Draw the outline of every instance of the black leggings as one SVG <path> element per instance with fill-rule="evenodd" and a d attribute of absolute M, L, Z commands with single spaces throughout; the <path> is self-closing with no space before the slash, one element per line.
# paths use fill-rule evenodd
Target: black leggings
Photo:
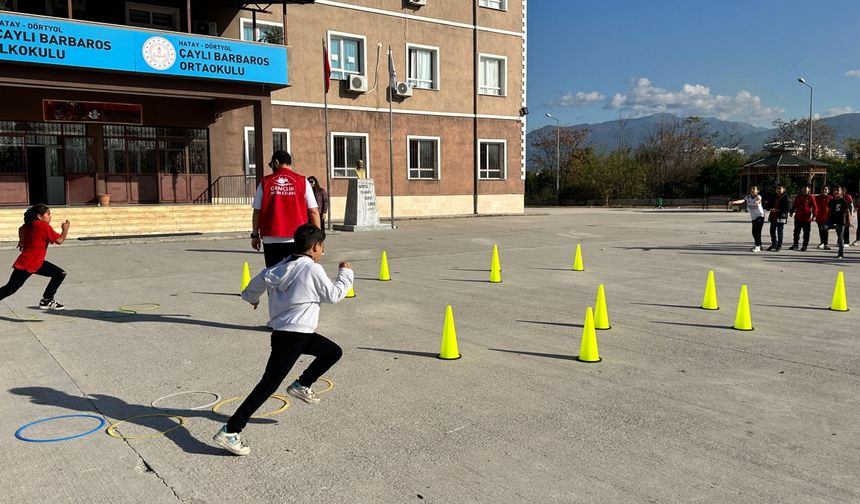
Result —
<path fill-rule="evenodd" d="M 764 222 L 764 217 L 759 217 L 752 220 L 752 234 L 754 241 L 755 245 L 761 247 L 762 244 L 761 239 L 762 230 Z"/>
<path fill-rule="evenodd" d="M 801 230 L 803 234 L 802 246 L 807 247 L 809 242 L 811 227 L 811 222 L 806 222 L 794 220 L 793 239 L 793 246 L 797 246 L 799 242 Z"/>
<path fill-rule="evenodd" d="M 61 268 L 45 260 L 41 266 L 34 274 L 51 278 L 42 296 L 44 299 L 53 300 L 58 289 L 66 276 L 66 272 Z M 30 273 L 25 270 L 14 268 L 7 284 L 0 288 L 0 300 L 10 296 L 20 289 L 33 273 Z"/>
<path fill-rule="evenodd" d="M 271 337 L 271 353 L 263 376 L 250 394 L 243 402 L 229 420 L 227 424 L 227 432 L 234 433 L 241 432 L 251 417 L 279 387 L 301 354 L 316 356 L 298 380 L 303 386 L 309 387 L 342 357 L 342 349 L 335 343 L 316 333 L 303 333 L 283 331 L 273 331 Z"/>

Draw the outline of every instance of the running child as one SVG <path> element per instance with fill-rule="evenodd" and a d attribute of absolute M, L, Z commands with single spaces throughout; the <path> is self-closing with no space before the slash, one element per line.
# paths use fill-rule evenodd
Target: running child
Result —
<path fill-rule="evenodd" d="M 19 229 L 19 240 L 17 248 L 21 252 L 13 265 L 13 271 L 6 285 L 0 288 L 0 300 L 14 294 L 34 274 L 51 278 L 38 305 L 40 309 L 49 310 L 61 310 L 65 307 L 54 299 L 55 294 L 66 276 L 66 272 L 61 268 L 45 260 L 49 244 L 61 244 L 66 240 L 70 225 L 69 219 L 61 224 L 62 233 L 58 234 L 50 225 L 51 219 L 51 211 L 45 204 L 35 204 L 26 210 L 24 214 L 24 223 Z"/>
<path fill-rule="evenodd" d="M 313 224 L 304 224 L 297 229 L 294 235 L 296 253 L 256 275 L 242 293 L 242 298 L 256 308 L 263 293 L 268 291 L 268 304 L 271 328 L 271 352 L 263 377 L 221 430 L 216 433 L 213 439 L 217 444 L 235 455 L 248 455 L 251 449 L 244 444 L 240 434 L 253 414 L 279 387 L 301 354 L 313 355 L 315 358 L 301 376 L 287 388 L 287 393 L 310 404 L 317 404 L 320 400 L 310 386 L 340 359 L 342 351 L 338 345 L 315 332 L 319 318 L 320 302 L 335 303 L 343 299 L 353 283 L 353 270 L 348 262 L 340 262 L 337 278 L 332 282 L 318 262 L 324 252 L 325 233 Z"/>

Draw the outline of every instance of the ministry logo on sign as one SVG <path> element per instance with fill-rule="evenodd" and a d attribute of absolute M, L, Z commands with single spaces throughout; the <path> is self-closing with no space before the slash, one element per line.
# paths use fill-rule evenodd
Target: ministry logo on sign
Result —
<path fill-rule="evenodd" d="M 156 70 L 166 70 L 173 66 L 176 60 L 176 50 L 170 41 L 160 36 L 154 36 L 146 40 L 142 47 L 142 54 L 145 62 L 152 68 Z"/>

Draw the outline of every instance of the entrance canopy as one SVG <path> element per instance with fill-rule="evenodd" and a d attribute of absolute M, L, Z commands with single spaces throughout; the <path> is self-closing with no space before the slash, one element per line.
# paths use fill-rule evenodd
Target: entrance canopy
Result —
<path fill-rule="evenodd" d="M 744 165 L 738 169 L 741 183 L 746 175 L 748 188 L 752 180 L 760 176 L 775 176 L 778 181 L 782 180 L 785 175 L 805 175 L 810 183 L 813 183 L 815 175 L 823 175 L 823 184 L 826 184 L 827 170 L 830 164 L 810 159 L 797 154 L 797 148 L 788 146 L 779 146 L 770 150 L 770 154 L 766 157 Z M 740 193 L 743 194 L 743 188 Z"/>

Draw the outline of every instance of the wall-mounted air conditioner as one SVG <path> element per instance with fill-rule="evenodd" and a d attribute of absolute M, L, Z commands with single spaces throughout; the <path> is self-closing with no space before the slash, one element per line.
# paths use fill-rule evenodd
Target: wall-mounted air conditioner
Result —
<path fill-rule="evenodd" d="M 213 21 L 203 20 L 195 20 L 193 23 L 193 30 L 195 34 L 205 35 L 218 36 L 218 30 L 217 23 Z"/>
<path fill-rule="evenodd" d="M 395 93 L 398 97 L 411 97 L 413 94 L 413 86 L 405 82 L 397 82 L 396 86 Z"/>
<path fill-rule="evenodd" d="M 348 75 L 348 90 L 351 92 L 362 93 L 366 93 L 368 89 L 368 81 L 366 76 L 358 75 Z"/>

